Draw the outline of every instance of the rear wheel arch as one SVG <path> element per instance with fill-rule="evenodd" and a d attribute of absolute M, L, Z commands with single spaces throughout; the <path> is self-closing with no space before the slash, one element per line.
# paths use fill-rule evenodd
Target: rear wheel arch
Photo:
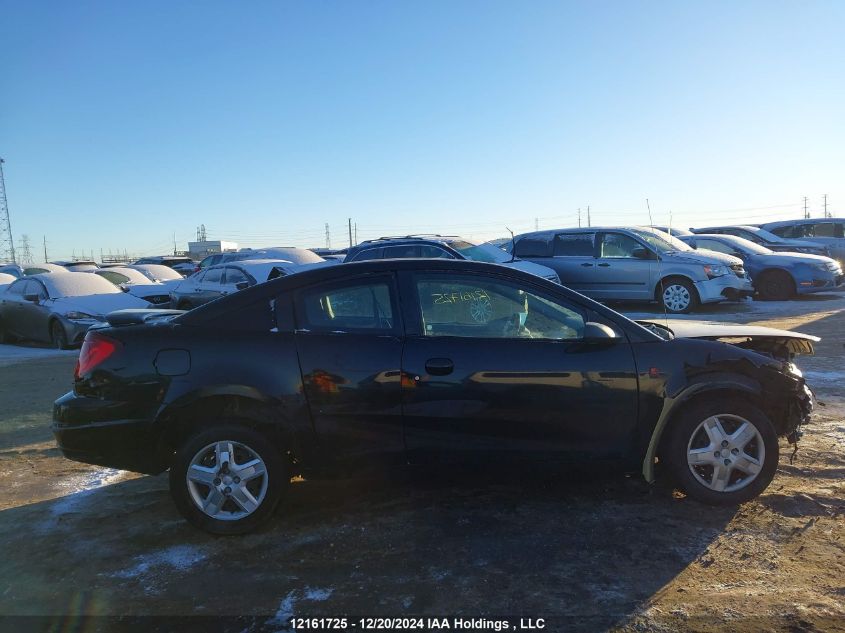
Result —
<path fill-rule="evenodd" d="M 265 437 L 283 455 L 287 455 L 291 462 L 296 462 L 300 446 L 293 424 L 283 418 L 269 400 L 246 396 L 239 394 L 215 394 L 213 395 L 201 395 L 170 406 L 161 412 L 156 421 L 159 428 L 158 449 L 159 456 L 165 464 L 169 464 L 177 449 L 195 433 L 220 423 L 240 425 L 255 430 Z"/>

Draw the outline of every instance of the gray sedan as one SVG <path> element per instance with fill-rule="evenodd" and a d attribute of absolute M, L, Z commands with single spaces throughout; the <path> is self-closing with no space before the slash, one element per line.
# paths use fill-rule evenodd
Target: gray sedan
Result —
<path fill-rule="evenodd" d="M 21 278 L 12 283 L 0 292 L 0 343 L 15 338 L 52 343 L 55 347 L 63 349 L 81 341 L 90 326 L 104 321 L 106 314 L 115 310 L 152 307 L 148 302 L 123 292 L 109 281 L 93 274 L 78 272 L 68 272 L 63 274 L 43 274 Z"/>

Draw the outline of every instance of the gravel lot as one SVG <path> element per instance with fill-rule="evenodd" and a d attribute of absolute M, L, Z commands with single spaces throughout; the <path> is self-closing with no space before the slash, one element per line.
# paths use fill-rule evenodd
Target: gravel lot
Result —
<path fill-rule="evenodd" d="M 586 469 L 562 473 L 504 473 L 494 481 L 463 473 L 398 472 L 388 480 L 361 479 L 339 482 L 296 482 L 288 504 L 262 532 L 238 538 L 214 538 L 188 527 L 177 514 L 166 491 L 166 476 L 144 477 L 72 463 L 60 457 L 48 432 L 51 402 L 70 387 L 75 356 L 0 345 L 0 471 L 6 492 L 0 498 L 0 532 L 5 551 L 0 562 L 0 616 L 41 615 L 43 620 L 0 619 L 0 628 L 52 626 L 54 630 L 114 630 L 125 623 L 106 619 L 78 620 L 82 615 L 249 615 L 247 619 L 225 622 L 231 630 L 285 631 L 287 617 L 343 614 L 392 616 L 461 615 L 469 617 L 519 616 L 550 619 L 546 630 L 690 630 L 845 631 L 845 362 L 845 294 L 831 294 L 787 302 L 729 304 L 712 307 L 692 318 L 758 323 L 821 335 L 816 357 L 799 360 L 821 401 L 792 464 L 784 441 L 779 472 L 765 495 L 737 509 L 714 509 L 691 502 L 664 486 L 648 487 L 639 477 Z M 637 316 L 657 314 L 645 306 Z"/>

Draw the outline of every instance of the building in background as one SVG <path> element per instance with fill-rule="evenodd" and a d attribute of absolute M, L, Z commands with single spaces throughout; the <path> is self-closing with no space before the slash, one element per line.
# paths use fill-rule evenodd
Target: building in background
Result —
<path fill-rule="evenodd" d="M 204 240 L 202 241 L 188 242 L 188 251 L 187 255 L 196 261 L 201 261 L 205 256 L 227 252 L 233 252 L 238 250 L 238 243 L 220 240 Z"/>

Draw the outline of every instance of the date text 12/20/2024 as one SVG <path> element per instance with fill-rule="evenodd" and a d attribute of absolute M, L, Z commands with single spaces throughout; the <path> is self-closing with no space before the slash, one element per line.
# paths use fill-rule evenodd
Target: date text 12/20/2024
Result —
<path fill-rule="evenodd" d="M 289 622 L 290 628 L 295 631 L 314 630 L 346 630 L 350 629 L 371 630 L 416 631 L 424 632 L 449 630 L 464 631 L 498 631 L 521 630 L 541 630 L 546 628 L 545 618 L 517 618 L 513 620 L 497 619 L 453 617 L 395 618 L 367 617 L 358 618 L 338 617 L 321 617 L 317 618 L 301 617 L 292 617 Z"/>

